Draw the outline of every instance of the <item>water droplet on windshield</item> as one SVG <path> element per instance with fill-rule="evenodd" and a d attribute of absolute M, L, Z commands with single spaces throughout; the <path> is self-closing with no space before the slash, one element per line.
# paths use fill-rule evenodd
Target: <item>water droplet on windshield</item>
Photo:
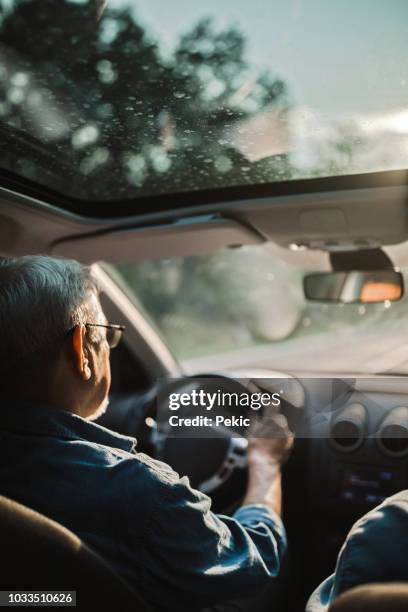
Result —
<path fill-rule="evenodd" d="M 215 161 L 215 166 L 218 172 L 222 174 L 226 173 L 231 170 L 231 169 L 233 165 L 231 160 L 226 156 L 222 155 L 218 157 L 217 157 Z"/>
<path fill-rule="evenodd" d="M 72 143 L 73 147 L 78 149 L 84 147 L 93 143 L 97 140 L 99 135 L 99 131 L 97 127 L 92 125 L 87 125 L 75 131 L 72 137 Z"/>

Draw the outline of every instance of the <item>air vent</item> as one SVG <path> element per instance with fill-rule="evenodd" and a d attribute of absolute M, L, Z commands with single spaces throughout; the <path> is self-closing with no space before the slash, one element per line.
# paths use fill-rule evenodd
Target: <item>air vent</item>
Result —
<path fill-rule="evenodd" d="M 404 407 L 394 408 L 387 416 L 382 423 L 377 438 L 379 449 L 385 454 L 391 457 L 398 458 L 405 457 L 408 453 L 408 408 Z"/>
<path fill-rule="evenodd" d="M 336 416 L 332 422 L 330 434 L 330 442 L 335 449 L 342 452 L 352 452 L 358 449 L 364 440 L 365 431 L 366 411 L 363 405 L 355 403 L 346 407 Z"/>

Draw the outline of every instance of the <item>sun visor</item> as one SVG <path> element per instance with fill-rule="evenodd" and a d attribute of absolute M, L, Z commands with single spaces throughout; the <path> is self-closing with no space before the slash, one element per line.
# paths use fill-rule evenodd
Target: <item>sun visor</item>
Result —
<path fill-rule="evenodd" d="M 251 206 L 244 206 L 241 202 L 241 208 L 236 217 L 246 222 L 269 239 L 284 248 L 303 248 L 329 251 L 368 248 L 373 248 L 405 242 L 408 238 L 408 188 L 404 185 L 311 194 L 299 194 L 297 198 L 283 197 L 261 203 L 253 201 Z"/>
<path fill-rule="evenodd" d="M 231 248 L 247 245 L 261 244 L 265 239 L 253 229 L 238 221 L 226 219 L 214 216 L 204 216 L 178 220 L 173 223 L 146 227 L 118 229 L 112 231 L 66 238 L 54 244 L 51 250 L 52 254 L 61 256 L 70 257 L 86 262 L 91 262 L 102 260 L 113 262 L 120 262 L 157 259 L 171 257 L 207 254 L 215 252 L 223 248 Z"/>

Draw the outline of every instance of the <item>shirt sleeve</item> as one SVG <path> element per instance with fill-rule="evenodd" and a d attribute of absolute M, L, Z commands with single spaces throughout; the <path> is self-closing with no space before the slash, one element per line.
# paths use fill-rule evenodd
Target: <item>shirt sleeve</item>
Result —
<path fill-rule="evenodd" d="M 407 580 L 408 572 L 408 562 L 406 552 L 406 540 L 402 536 L 406 531 L 408 519 L 408 491 L 403 491 L 391 497 L 357 521 L 348 535 L 338 557 L 335 572 L 321 584 L 311 596 L 307 605 L 306 612 L 325 612 L 335 598 L 353 587 L 364 584 L 398 581 L 403 582 Z"/>
<path fill-rule="evenodd" d="M 166 495 L 152 523 L 150 534 L 151 568 L 155 583 L 158 579 L 162 587 L 169 589 L 169 602 L 175 592 L 180 594 L 179 603 L 184 600 L 188 609 L 200 608 L 224 601 L 248 597 L 257 593 L 274 577 L 278 576 L 286 545 L 285 529 L 279 517 L 263 505 L 251 505 L 240 508 L 232 517 L 216 515 L 211 511 L 211 501 L 209 497 L 191 488 L 188 479 L 184 477 L 167 487 Z"/>

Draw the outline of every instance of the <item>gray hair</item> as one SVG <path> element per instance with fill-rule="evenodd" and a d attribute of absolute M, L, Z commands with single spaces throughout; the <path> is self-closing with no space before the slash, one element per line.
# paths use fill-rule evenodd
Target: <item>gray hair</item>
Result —
<path fill-rule="evenodd" d="M 77 261 L 45 256 L 27 256 L 18 258 L 0 258 L 0 363 L 3 368 L 15 363 L 35 361 L 36 356 L 64 336 L 74 326 L 89 321 L 89 306 L 87 302 L 92 293 L 98 294 L 96 285 L 92 277 L 90 268 L 82 265 Z"/>

